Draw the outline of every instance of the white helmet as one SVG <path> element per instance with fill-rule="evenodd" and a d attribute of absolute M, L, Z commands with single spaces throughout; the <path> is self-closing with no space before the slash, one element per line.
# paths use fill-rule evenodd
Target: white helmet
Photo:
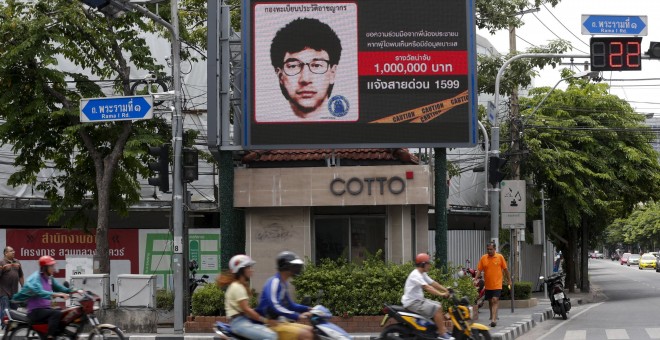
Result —
<path fill-rule="evenodd" d="M 240 269 L 246 267 L 254 265 L 256 262 L 253 260 L 248 256 L 243 254 L 239 254 L 232 257 L 229 262 L 229 267 L 230 271 L 234 274 L 238 273 Z"/>

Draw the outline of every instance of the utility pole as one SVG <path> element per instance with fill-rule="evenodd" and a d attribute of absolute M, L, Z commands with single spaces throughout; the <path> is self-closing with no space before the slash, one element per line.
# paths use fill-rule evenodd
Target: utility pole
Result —
<path fill-rule="evenodd" d="M 518 92 L 517 86 L 512 89 L 509 102 L 510 108 L 510 124 L 511 144 L 509 156 L 511 169 L 511 180 L 520 180 L 520 164 L 521 160 L 520 145 L 519 117 Z M 519 269 L 520 253 L 518 235 L 518 229 L 513 229 L 508 230 L 511 234 L 512 243 L 509 250 L 513 253 L 513 257 L 516 263 L 511 263 L 509 268 L 512 268 L 512 277 L 514 282 L 519 281 L 520 275 Z M 516 55 L 516 27 L 511 23 L 509 30 L 509 39 L 510 55 Z"/>
<path fill-rule="evenodd" d="M 145 2 L 133 3 L 131 1 L 109 0 L 101 7 L 99 2 L 87 0 L 82 1 L 89 6 L 96 8 L 107 15 L 112 16 L 116 15 L 123 11 L 136 11 L 146 16 L 169 31 L 171 36 L 172 68 L 172 75 L 174 87 L 174 108 L 172 116 L 172 141 L 174 161 L 173 168 L 172 216 L 173 226 L 173 250 L 172 265 L 174 273 L 174 333 L 183 333 L 184 309 L 188 309 L 184 304 L 184 287 L 188 287 L 184 271 L 187 266 L 184 262 L 183 223 L 183 201 L 184 197 L 182 175 L 182 150 L 183 130 L 182 107 L 182 88 L 180 66 L 180 40 L 179 33 L 178 0 L 172 0 L 170 4 L 171 16 L 171 23 L 166 21 L 140 4 Z"/>

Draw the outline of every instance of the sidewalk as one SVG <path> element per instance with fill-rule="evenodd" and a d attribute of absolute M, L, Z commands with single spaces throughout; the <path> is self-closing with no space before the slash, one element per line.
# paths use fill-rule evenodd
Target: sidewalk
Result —
<path fill-rule="evenodd" d="M 551 308 L 549 299 L 540 292 L 532 293 L 532 297 L 538 300 L 537 306 L 526 308 L 515 308 L 513 314 L 510 308 L 500 308 L 498 315 L 498 319 L 497 326 L 491 329 L 490 332 L 492 339 L 511 340 L 516 338 L 529 331 L 539 323 L 550 319 L 554 316 Z M 157 334 L 126 334 L 126 338 L 132 340 L 219 340 L 221 338 L 212 333 L 193 333 L 175 334 L 172 328 L 159 328 Z M 575 293 L 567 293 L 571 300 L 572 306 L 577 306 L 583 304 L 591 303 L 602 299 L 598 287 L 593 286 L 591 293 L 582 293 L 578 291 Z M 379 333 L 352 333 L 354 340 L 369 340 L 378 338 Z M 477 322 L 487 325 L 489 325 L 489 312 L 487 304 L 480 311 Z M 557 319 L 561 316 L 555 316 Z"/>

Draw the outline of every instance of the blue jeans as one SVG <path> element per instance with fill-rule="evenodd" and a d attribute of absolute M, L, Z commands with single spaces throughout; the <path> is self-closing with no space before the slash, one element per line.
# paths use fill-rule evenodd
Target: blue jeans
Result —
<path fill-rule="evenodd" d="M 265 325 L 252 322 L 251 320 L 246 317 L 242 316 L 237 316 L 232 318 L 230 323 L 232 332 L 243 337 L 253 340 L 277 340 L 277 333 L 270 329 Z"/>
<path fill-rule="evenodd" d="M 0 296 L 0 321 L 5 315 L 5 310 L 8 309 L 15 309 L 15 308 L 14 304 L 10 303 L 10 297 L 8 296 Z M 1 328 L 4 329 L 4 324 L 2 324 Z"/>

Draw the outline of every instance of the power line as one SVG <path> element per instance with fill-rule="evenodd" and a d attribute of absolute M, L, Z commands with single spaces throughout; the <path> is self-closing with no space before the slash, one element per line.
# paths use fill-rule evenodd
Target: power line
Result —
<path fill-rule="evenodd" d="M 532 14 L 545 28 L 559 39 L 562 40 L 566 40 L 559 36 L 546 25 L 535 13 L 532 13 Z M 589 54 L 575 47 L 572 48 L 576 50 L 577 51 L 585 54 Z"/>
<path fill-rule="evenodd" d="M 562 27 L 563 27 L 572 35 L 581 42 L 588 47 L 590 47 L 590 45 L 585 42 L 579 37 L 577 36 L 563 24 L 563 22 L 556 17 L 552 12 L 551 10 L 547 8 L 546 4 L 543 4 L 543 6 L 552 16 L 556 21 L 560 23 Z"/>
<path fill-rule="evenodd" d="M 534 47 L 538 47 L 538 46 L 533 44 L 521 37 L 517 34 L 516 33 L 516 37 L 521 40 L 530 45 Z"/>

